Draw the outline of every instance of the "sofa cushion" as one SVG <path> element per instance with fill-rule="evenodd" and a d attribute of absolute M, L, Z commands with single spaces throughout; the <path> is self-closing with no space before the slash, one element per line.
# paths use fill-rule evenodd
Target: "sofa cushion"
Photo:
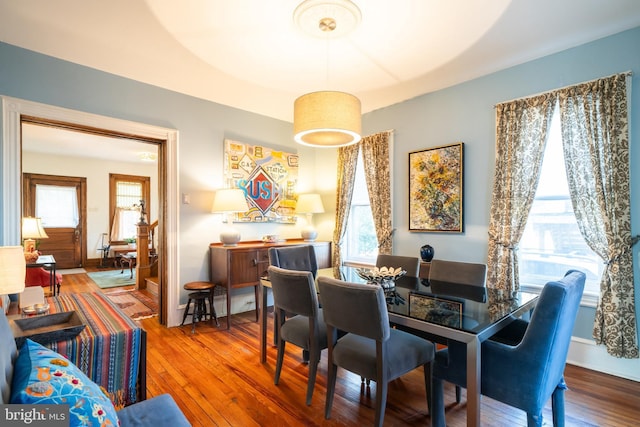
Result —
<path fill-rule="evenodd" d="M 138 427 L 142 426 L 159 427 L 189 427 L 191 425 L 179 408 L 170 394 L 163 394 L 153 398 L 125 407 L 117 413 L 121 427 Z"/>
<path fill-rule="evenodd" d="M 10 403 L 17 404 L 69 404 L 70 426 L 76 426 L 80 425 L 115 426 L 119 425 L 116 410 L 104 391 L 73 364 L 59 354 L 31 340 L 27 339 L 19 351 L 14 367 Z"/>

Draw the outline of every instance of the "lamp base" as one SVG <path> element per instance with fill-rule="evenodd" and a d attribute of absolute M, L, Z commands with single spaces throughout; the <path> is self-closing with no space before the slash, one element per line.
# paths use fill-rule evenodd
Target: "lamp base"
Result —
<path fill-rule="evenodd" d="M 317 237 L 317 232 L 314 227 L 310 226 L 305 226 L 301 231 L 301 237 L 305 240 L 303 241 L 311 242 L 315 241 Z"/>
<path fill-rule="evenodd" d="M 30 253 L 35 251 L 36 241 L 33 239 L 24 239 L 24 252 Z"/>
<path fill-rule="evenodd" d="M 220 240 L 223 244 L 223 246 L 237 246 L 237 245 L 241 238 L 240 232 L 233 228 L 229 228 L 224 230 L 220 233 Z"/>

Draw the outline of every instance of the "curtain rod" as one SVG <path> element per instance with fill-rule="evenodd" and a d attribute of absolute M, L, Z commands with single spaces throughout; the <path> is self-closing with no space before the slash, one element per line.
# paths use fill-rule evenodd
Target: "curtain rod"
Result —
<path fill-rule="evenodd" d="M 499 105 L 516 101 L 534 97 L 546 94 L 565 89 L 571 87 L 593 82 L 599 80 L 609 78 L 618 75 L 630 76 L 633 74 L 631 70 L 623 72 L 613 74 L 608 76 L 596 78 L 591 80 L 585 81 L 578 83 L 568 85 L 558 88 L 521 97 L 505 101 L 500 102 L 494 105 L 494 109 Z"/>

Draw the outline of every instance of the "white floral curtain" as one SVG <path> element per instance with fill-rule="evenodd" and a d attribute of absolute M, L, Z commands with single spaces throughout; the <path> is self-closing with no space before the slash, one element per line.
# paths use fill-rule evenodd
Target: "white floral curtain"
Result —
<path fill-rule="evenodd" d="M 613 76 L 593 81 L 557 91 L 559 101 L 563 144 L 570 194 L 579 229 L 591 249 L 603 259 L 605 267 L 601 283 L 593 334 L 596 343 L 605 345 L 609 354 L 616 357 L 639 358 L 636 325 L 632 247 L 638 240 L 631 235 L 629 187 L 630 176 L 626 73 Z M 586 193 L 593 197 L 583 197 Z"/>
<path fill-rule="evenodd" d="M 393 230 L 392 226 L 390 158 L 391 142 L 393 135 L 392 131 L 386 131 L 371 135 L 363 138 L 360 144 L 362 148 L 362 155 L 366 180 L 370 203 L 378 244 L 378 254 L 392 254 L 392 238 Z"/>
<path fill-rule="evenodd" d="M 547 131 L 553 112 L 556 99 L 549 95 L 542 95 L 496 105 L 496 162 L 490 216 L 488 254 L 487 286 L 498 289 L 504 297 L 509 297 L 519 289 L 517 246 L 522 236 L 535 194 L 540 173 L 546 140 Z"/>
<path fill-rule="evenodd" d="M 354 144 L 349 146 L 338 148 L 337 172 L 336 211 L 336 218 L 333 237 L 332 263 L 334 271 L 334 277 L 340 277 L 340 267 L 342 264 L 342 257 L 341 248 L 346 230 L 352 197 L 355 178 L 356 165 L 359 151 L 359 144 Z"/>
<path fill-rule="evenodd" d="M 573 207 L 581 233 L 592 250 L 600 256 L 605 264 L 593 333 L 596 343 L 605 345 L 609 354 L 618 357 L 639 358 L 636 324 L 632 248 L 639 238 L 631 236 L 627 86 L 628 72 L 610 77 L 562 89 L 542 95 L 497 105 L 496 164 L 489 230 L 489 243 L 487 285 L 501 290 L 506 298 L 519 288 L 517 249 L 537 186 L 548 124 L 556 104 L 559 103 L 565 163 Z"/>

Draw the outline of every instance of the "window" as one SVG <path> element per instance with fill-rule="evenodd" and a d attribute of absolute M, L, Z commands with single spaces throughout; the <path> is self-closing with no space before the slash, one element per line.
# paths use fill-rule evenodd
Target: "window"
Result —
<path fill-rule="evenodd" d="M 149 206 L 149 178 L 137 176 L 110 174 L 110 211 L 112 214 L 110 226 L 111 232 L 111 241 L 122 241 L 126 239 L 135 239 L 137 234 L 137 229 L 136 225 L 140 220 L 140 200 L 145 200 L 146 206 Z"/>
<path fill-rule="evenodd" d="M 354 186 L 344 245 L 345 249 L 344 262 L 346 263 L 375 264 L 378 251 L 378 245 L 369 198 L 364 171 L 361 152 L 358 156 Z"/>
<path fill-rule="evenodd" d="M 598 295 L 601 275 L 604 269 L 603 261 L 588 246 L 580 233 L 572 207 L 564 164 L 560 124 L 559 109 L 556 107 L 550 126 L 539 183 L 523 236 L 520 242 L 518 255 L 520 282 L 525 285 L 543 286 L 546 282 L 559 279 L 570 269 L 578 269 L 586 274 L 585 294 Z"/>
<path fill-rule="evenodd" d="M 79 216 L 76 187 L 71 187 L 36 184 L 36 191 L 35 216 L 42 218 L 42 225 L 48 228 L 75 228 L 79 223 Z"/>

